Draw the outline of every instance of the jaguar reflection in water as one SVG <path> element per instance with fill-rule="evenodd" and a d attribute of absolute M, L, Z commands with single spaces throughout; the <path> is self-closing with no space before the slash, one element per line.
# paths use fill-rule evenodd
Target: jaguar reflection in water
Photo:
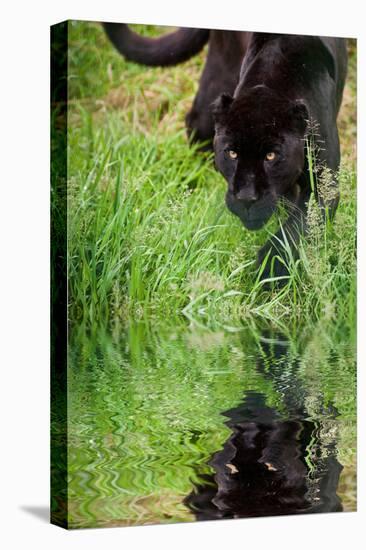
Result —
<path fill-rule="evenodd" d="M 282 394 L 285 411 L 279 411 L 267 405 L 265 396 L 258 392 L 247 391 L 241 404 L 223 413 L 229 420 L 225 423 L 231 429 L 231 435 L 224 444 L 222 449 L 214 454 L 209 463 L 215 474 L 202 476 L 202 481 L 184 501 L 198 520 L 204 520 L 322 512 L 342 512 L 342 504 L 336 492 L 342 467 L 337 458 L 337 442 L 336 409 L 329 404 L 326 408 L 321 401 L 317 405 L 320 409 L 320 421 L 310 420 L 306 408 L 306 393 L 296 373 L 299 365 L 295 362 L 289 372 L 282 372 L 283 364 L 277 362 L 286 352 L 285 342 L 279 340 L 271 349 L 273 362 L 268 365 L 265 361 L 259 361 L 257 368 L 265 377 L 271 379 L 278 392 Z"/>
<path fill-rule="evenodd" d="M 172 334 L 170 326 L 140 323 L 130 323 L 129 332 L 111 334 L 103 331 L 92 338 L 83 332 L 73 335 L 69 374 L 70 389 L 68 435 L 70 443 L 68 457 L 70 475 L 68 484 L 70 528 L 75 528 L 172 523 L 206 519 L 262 516 L 333 511 L 352 511 L 356 510 L 355 390 L 355 363 L 353 337 L 341 326 L 297 327 L 296 335 L 286 331 L 286 337 L 272 326 L 265 328 L 246 325 L 236 333 L 189 330 L 184 326 Z M 61 462 L 60 455 L 53 453 L 54 470 Z M 59 441 L 64 437 L 56 423 Z M 65 504 L 61 501 L 54 504 L 60 508 Z"/>

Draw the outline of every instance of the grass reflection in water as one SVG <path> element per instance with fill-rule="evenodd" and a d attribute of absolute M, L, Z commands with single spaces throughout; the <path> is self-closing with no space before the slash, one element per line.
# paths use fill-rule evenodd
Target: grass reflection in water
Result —
<path fill-rule="evenodd" d="M 240 517 L 322 511 L 355 510 L 355 437 L 355 347 L 352 333 L 332 325 L 298 328 L 292 333 L 270 326 L 244 325 L 236 332 L 198 330 L 192 327 L 171 328 L 167 326 L 131 322 L 128 328 L 91 333 L 72 331 L 69 367 L 69 526 L 73 528 L 160 523 L 229 517 Z"/>

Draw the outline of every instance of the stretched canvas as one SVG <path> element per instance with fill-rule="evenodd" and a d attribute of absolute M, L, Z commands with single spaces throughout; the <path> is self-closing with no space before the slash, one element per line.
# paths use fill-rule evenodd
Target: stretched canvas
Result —
<path fill-rule="evenodd" d="M 188 29 L 78 21 L 67 21 L 51 27 L 51 265 L 52 269 L 51 384 L 51 522 L 70 529 L 156 524 L 356 510 L 356 40 L 224 30 Z"/>

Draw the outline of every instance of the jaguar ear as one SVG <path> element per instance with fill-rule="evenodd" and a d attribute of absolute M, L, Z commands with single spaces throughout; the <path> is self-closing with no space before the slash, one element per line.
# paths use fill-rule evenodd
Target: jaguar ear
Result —
<path fill-rule="evenodd" d="M 290 108 L 290 115 L 291 119 L 294 123 L 295 127 L 302 133 L 306 131 L 310 117 L 309 112 L 304 100 L 300 99 L 293 102 Z"/>
<path fill-rule="evenodd" d="M 211 105 L 211 110 L 215 123 L 218 123 L 222 121 L 224 116 L 226 115 L 234 99 L 231 95 L 227 93 L 222 93 Z"/>

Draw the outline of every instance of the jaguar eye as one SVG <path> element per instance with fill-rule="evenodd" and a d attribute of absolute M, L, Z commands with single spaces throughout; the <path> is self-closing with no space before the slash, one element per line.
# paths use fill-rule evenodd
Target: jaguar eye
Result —
<path fill-rule="evenodd" d="M 265 158 L 267 159 L 265 160 L 272 161 L 276 158 L 276 154 L 273 152 L 268 152 L 270 153 L 267 153 Z"/>
<path fill-rule="evenodd" d="M 234 160 L 235 158 L 236 160 L 238 156 L 237 152 L 233 151 L 234 150 L 229 150 L 229 154 L 230 158 Z"/>

